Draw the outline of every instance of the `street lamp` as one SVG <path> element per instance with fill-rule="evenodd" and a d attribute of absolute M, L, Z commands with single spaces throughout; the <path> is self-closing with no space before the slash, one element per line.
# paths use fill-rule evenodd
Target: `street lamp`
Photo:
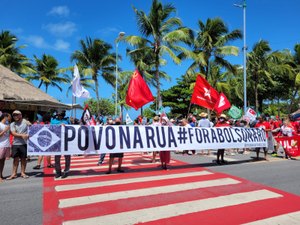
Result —
<path fill-rule="evenodd" d="M 116 47 L 116 69 L 115 73 L 116 78 L 115 87 L 115 114 L 117 117 L 117 110 L 118 106 L 117 108 L 118 100 L 118 44 L 121 39 L 125 36 L 125 32 L 120 32 L 116 40 L 115 39 Z"/>
<path fill-rule="evenodd" d="M 242 5 L 240 4 L 234 4 L 234 6 L 241 8 L 243 8 L 243 42 L 243 71 L 244 89 L 244 113 L 246 113 L 247 107 L 247 90 L 246 83 L 247 79 L 246 68 L 246 56 L 247 52 L 246 37 L 246 0 L 244 0 Z"/>

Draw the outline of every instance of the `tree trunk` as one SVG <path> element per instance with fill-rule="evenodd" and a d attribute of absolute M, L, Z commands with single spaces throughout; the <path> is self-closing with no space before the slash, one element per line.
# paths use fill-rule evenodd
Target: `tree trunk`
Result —
<path fill-rule="evenodd" d="M 156 71 L 155 73 L 155 77 L 157 85 L 157 92 L 156 107 L 156 113 L 157 113 L 160 100 L 160 88 L 159 73 L 159 52 L 157 52 L 155 58 L 156 58 L 155 61 L 156 61 L 155 66 Z"/>
<path fill-rule="evenodd" d="M 258 80 L 256 75 L 254 76 L 255 78 L 254 90 L 255 94 L 255 110 L 257 111 L 259 106 L 258 97 Z"/>
<path fill-rule="evenodd" d="M 99 84 L 98 86 L 97 72 L 95 71 L 94 70 L 93 79 L 95 83 L 95 90 L 97 102 L 97 113 L 98 113 L 100 108 L 99 103 L 100 99 L 99 98 L 99 93 L 98 88 Z"/>
<path fill-rule="evenodd" d="M 290 105 L 288 111 L 290 115 L 292 113 L 292 109 L 296 95 L 297 95 L 298 91 L 297 87 L 295 87 L 295 90 L 294 88 L 293 92 Z"/>
<path fill-rule="evenodd" d="M 121 124 L 123 124 L 124 120 L 123 122 L 123 116 L 124 106 L 122 103 L 120 107 L 121 107 L 121 108 L 120 112 L 121 110 L 120 115 Z"/>

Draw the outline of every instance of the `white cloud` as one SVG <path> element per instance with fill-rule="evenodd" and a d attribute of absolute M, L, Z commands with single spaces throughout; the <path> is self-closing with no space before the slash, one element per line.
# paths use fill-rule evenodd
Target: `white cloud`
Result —
<path fill-rule="evenodd" d="M 71 36 L 77 29 L 76 26 L 76 24 L 72 22 L 67 22 L 63 23 L 57 23 L 55 24 L 51 23 L 42 27 L 52 34 L 56 36 L 65 37 Z"/>
<path fill-rule="evenodd" d="M 116 28 L 112 27 L 109 27 L 107 28 L 100 29 L 96 32 L 98 33 L 102 36 L 106 36 L 105 37 L 109 36 L 113 34 L 119 34 L 117 33 L 121 31 L 120 30 Z"/>
<path fill-rule="evenodd" d="M 70 13 L 70 11 L 68 7 L 66 6 L 55 6 L 57 7 L 53 7 L 48 13 L 48 15 L 51 15 L 63 17 L 68 17 Z"/>
<path fill-rule="evenodd" d="M 44 49 L 51 49 L 62 52 L 69 52 L 70 48 L 70 43 L 65 41 L 61 39 L 57 39 L 54 43 L 55 44 L 48 43 L 43 37 L 35 35 L 31 35 L 27 37 L 23 37 L 24 41 L 25 39 L 25 44 L 29 46 L 33 46 L 37 48 Z"/>
<path fill-rule="evenodd" d="M 34 35 L 32 35 L 24 38 L 27 43 L 28 41 L 28 45 L 33 45 L 34 47 L 41 48 L 50 48 L 50 45 L 45 41 L 43 37 Z"/>
<path fill-rule="evenodd" d="M 61 39 L 60 39 L 56 40 L 56 41 L 54 45 L 54 48 L 59 51 L 68 51 L 70 46 L 70 43 L 65 41 Z"/>

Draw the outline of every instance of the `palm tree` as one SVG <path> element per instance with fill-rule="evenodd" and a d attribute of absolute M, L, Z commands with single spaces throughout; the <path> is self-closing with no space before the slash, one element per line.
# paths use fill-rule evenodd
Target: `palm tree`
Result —
<path fill-rule="evenodd" d="M 132 75 L 132 71 L 123 71 L 118 74 L 118 99 L 120 100 L 118 103 L 121 109 L 120 112 L 120 117 L 122 122 L 123 120 L 123 114 L 124 108 L 128 109 L 129 108 L 126 104 L 126 100 L 125 102 L 128 86 Z"/>
<path fill-rule="evenodd" d="M 181 53 L 180 56 L 182 58 L 192 58 L 194 62 L 192 64 L 187 70 L 187 74 L 193 74 L 198 71 L 206 76 L 204 77 L 208 80 L 210 73 L 210 64 L 214 60 L 214 64 L 218 65 L 233 73 L 236 73 L 236 68 L 230 62 L 225 59 L 225 56 L 231 55 L 236 56 L 238 55 L 239 51 L 238 47 L 228 45 L 229 42 L 242 38 L 242 34 L 240 30 L 234 30 L 230 32 L 223 20 L 220 18 L 209 19 L 205 23 L 200 20 L 198 21 L 199 31 L 196 32 L 195 37 L 193 41 L 193 48 L 192 52 Z"/>
<path fill-rule="evenodd" d="M 63 90 L 62 89 L 59 85 L 59 83 L 69 83 L 70 81 L 67 76 L 68 75 L 62 74 L 65 71 L 64 69 L 58 69 L 58 63 L 56 59 L 53 56 L 49 55 L 43 54 L 40 60 L 35 54 L 34 56 L 35 64 L 35 69 L 36 73 L 32 75 L 27 76 L 26 79 L 30 81 L 35 80 L 41 81 L 40 82 L 37 88 L 41 88 L 42 85 L 45 85 L 47 94 L 48 88 L 49 86 L 53 86 L 58 88 L 61 92 Z M 62 75 L 63 76 L 59 76 L 61 73 Z"/>
<path fill-rule="evenodd" d="M 2 31 L 0 34 L 0 64 L 8 68 L 16 73 L 20 75 L 23 74 L 29 74 L 34 72 L 32 64 L 30 64 L 29 59 L 24 55 L 20 53 L 20 50 L 25 47 L 23 46 L 16 47 L 16 43 L 18 40 L 16 36 L 12 34 L 8 31 Z"/>
<path fill-rule="evenodd" d="M 293 102 L 295 98 L 295 97 L 298 93 L 300 85 L 300 44 L 296 44 L 294 48 L 295 54 L 294 52 L 293 58 L 293 62 L 291 66 L 292 66 L 293 70 L 294 78 L 295 88 L 294 92 L 292 96 L 293 96 L 291 104 L 291 106 Z M 290 112 L 291 114 L 291 110 L 290 108 Z M 299 109 L 299 104 L 298 107 Z"/>
<path fill-rule="evenodd" d="M 85 75 L 90 74 L 95 84 L 95 89 L 97 101 L 99 102 L 99 86 L 98 79 L 99 75 L 103 77 L 105 81 L 113 86 L 115 84 L 114 75 L 115 66 L 116 62 L 114 54 L 110 53 L 112 46 L 99 39 L 95 39 L 93 40 L 88 36 L 85 41 L 80 39 L 80 46 L 81 50 L 76 50 L 71 56 L 71 61 L 76 61 L 84 67 L 85 67 L 84 73 Z"/>
<path fill-rule="evenodd" d="M 149 14 L 148 15 L 144 12 L 135 8 L 134 9 L 136 15 L 138 28 L 141 33 L 145 38 L 137 36 L 129 36 L 125 39 L 128 43 L 138 48 L 143 42 L 146 47 L 138 49 L 142 51 L 150 47 L 154 54 L 155 81 L 157 90 L 157 100 L 156 105 L 158 105 L 160 98 L 160 70 L 161 62 L 160 60 L 164 54 L 168 54 L 176 64 L 180 63 L 180 60 L 173 51 L 185 51 L 182 46 L 176 44 L 180 42 L 186 42 L 186 43 L 190 40 L 191 30 L 183 27 L 180 19 L 176 17 L 172 17 L 172 13 L 175 13 L 176 9 L 173 5 L 169 4 L 162 5 L 162 3 L 157 0 L 153 0 L 152 3 Z"/>

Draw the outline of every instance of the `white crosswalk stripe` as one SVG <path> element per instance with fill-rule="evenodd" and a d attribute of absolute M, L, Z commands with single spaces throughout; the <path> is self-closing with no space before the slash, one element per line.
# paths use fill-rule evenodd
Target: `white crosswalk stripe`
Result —
<path fill-rule="evenodd" d="M 155 181 L 170 179 L 176 178 L 180 178 L 198 176 L 208 175 L 212 174 L 211 172 L 207 171 L 197 171 L 195 172 L 189 172 L 185 173 L 173 174 L 157 176 L 139 177 L 140 178 L 125 179 L 108 181 L 96 182 L 79 184 L 69 185 L 60 185 L 55 187 L 55 190 L 59 192 L 62 191 L 76 190 L 86 188 L 90 188 L 101 187 L 120 184 L 127 184 L 140 182 Z"/>
<path fill-rule="evenodd" d="M 299 225 L 300 223 L 300 211 L 295 212 L 291 213 L 290 213 L 265 219 L 252 222 L 244 224 L 245 225 L 272 225 L 276 224 L 285 225 Z"/>
<path fill-rule="evenodd" d="M 158 220 L 161 219 L 191 213 L 198 212 L 206 210 L 219 208 L 228 206 L 232 206 L 256 201 L 274 198 L 282 197 L 281 195 L 267 190 L 259 190 L 243 193 L 239 193 L 228 195 L 205 199 L 174 204 L 150 208 L 137 210 L 110 215 L 72 221 L 67 221 L 62 224 L 67 225 L 87 225 L 106 224 L 123 225 L 134 224 Z"/>
<path fill-rule="evenodd" d="M 156 187 L 140 189 L 125 191 L 95 195 L 64 199 L 59 200 L 59 208 L 62 208 L 75 206 L 96 203 L 107 201 L 116 200 L 127 198 L 138 197 L 159 194 L 163 194 L 175 192 L 180 191 L 184 191 L 196 189 L 201 188 L 214 187 L 224 185 L 237 184 L 241 182 L 230 178 L 222 178 L 218 179 L 206 181 L 192 182 L 188 183 L 171 185 Z"/>

